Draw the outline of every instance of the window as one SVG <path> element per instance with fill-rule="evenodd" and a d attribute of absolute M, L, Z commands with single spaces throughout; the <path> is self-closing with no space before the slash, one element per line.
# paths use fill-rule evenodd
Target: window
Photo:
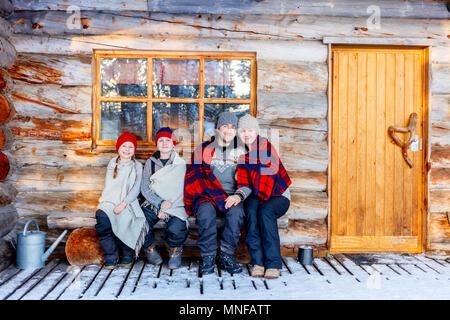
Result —
<path fill-rule="evenodd" d="M 238 117 L 248 113 L 256 116 L 256 53 L 242 52 L 194 52 L 103 50 L 94 50 L 94 68 L 95 72 L 93 90 L 94 119 L 93 123 L 94 127 L 93 141 L 94 147 L 113 147 L 117 138 L 125 129 L 136 135 L 140 146 L 155 146 L 154 138 L 160 127 L 169 126 L 177 131 L 179 140 L 185 145 L 192 144 L 196 141 L 202 141 L 214 134 L 215 122 L 219 113 L 223 111 L 235 112 Z"/>

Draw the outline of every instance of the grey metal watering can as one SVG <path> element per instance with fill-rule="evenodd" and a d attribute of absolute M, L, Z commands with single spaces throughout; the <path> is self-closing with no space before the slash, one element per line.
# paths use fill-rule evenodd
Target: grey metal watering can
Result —
<path fill-rule="evenodd" d="M 25 225 L 23 232 L 17 234 L 16 262 L 17 267 L 20 269 L 36 269 L 44 267 L 46 260 L 66 234 L 68 230 L 65 230 L 49 248 L 45 252 L 46 233 L 39 230 L 39 226 L 35 220 L 29 220 Z M 37 230 L 31 231 L 27 231 L 28 226 L 33 221 Z"/>

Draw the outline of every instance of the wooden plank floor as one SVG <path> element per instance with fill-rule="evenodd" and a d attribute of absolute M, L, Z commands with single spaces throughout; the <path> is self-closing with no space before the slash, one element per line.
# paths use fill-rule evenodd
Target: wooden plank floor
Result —
<path fill-rule="evenodd" d="M 394 284 L 403 281 L 416 281 L 434 286 L 439 285 L 450 287 L 450 259 L 435 259 L 420 255 L 390 254 L 336 254 L 321 258 L 314 258 L 313 265 L 301 265 L 292 257 L 283 257 L 283 266 L 280 279 L 253 278 L 249 276 L 250 266 L 243 263 L 243 273 L 231 275 L 224 271 L 216 269 L 215 274 L 203 276 L 199 276 L 199 258 L 183 258 L 182 267 L 173 271 L 167 268 L 167 260 L 160 266 L 149 265 L 144 259 L 137 259 L 130 268 L 117 267 L 113 270 L 107 270 L 102 266 L 91 265 L 80 267 L 71 266 L 63 259 L 50 260 L 44 268 L 36 270 L 19 270 L 13 264 L 0 273 L 0 300 L 83 300 L 100 299 L 104 300 L 121 299 L 197 299 L 250 299 L 260 297 L 279 299 L 298 299 L 298 287 L 305 291 L 305 298 L 323 297 L 323 291 L 335 290 L 338 300 L 341 288 L 369 288 L 374 276 L 386 283 Z"/>

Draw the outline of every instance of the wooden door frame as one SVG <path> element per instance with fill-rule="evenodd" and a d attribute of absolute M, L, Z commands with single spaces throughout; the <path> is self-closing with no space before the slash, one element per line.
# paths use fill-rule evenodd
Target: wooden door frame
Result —
<path fill-rule="evenodd" d="M 422 112 L 423 126 L 423 132 L 422 136 L 423 140 L 422 149 L 423 147 L 422 186 L 422 204 L 419 212 L 421 224 L 419 234 L 420 240 L 419 251 L 422 253 L 428 249 L 429 239 L 429 172 L 431 168 L 430 156 L 431 152 L 431 146 L 429 142 L 431 121 L 429 110 L 430 100 L 431 68 L 431 64 L 429 59 L 431 48 L 430 44 L 405 45 L 383 44 L 351 43 L 327 42 L 328 50 L 327 64 L 328 62 L 328 88 L 327 92 L 328 98 L 327 118 L 328 126 L 328 137 L 327 135 L 328 151 L 327 184 L 328 209 L 327 216 L 327 249 L 329 253 L 336 253 L 331 248 L 330 242 L 331 238 L 331 166 L 332 161 L 331 146 L 331 138 L 333 133 L 332 122 L 332 71 L 333 67 L 332 62 L 332 45 L 335 47 L 347 47 L 362 48 L 366 47 L 381 48 L 400 48 L 423 49 L 424 62 L 422 91 L 423 99 Z"/>

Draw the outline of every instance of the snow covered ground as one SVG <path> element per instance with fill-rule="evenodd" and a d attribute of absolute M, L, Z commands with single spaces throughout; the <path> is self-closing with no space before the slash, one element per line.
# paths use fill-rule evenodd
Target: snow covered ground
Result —
<path fill-rule="evenodd" d="M 433 259 L 420 255 L 411 255 L 377 254 L 374 259 L 360 261 L 353 259 L 353 255 L 337 255 L 314 259 L 314 265 L 303 266 L 291 257 L 284 257 L 284 264 L 281 277 L 276 279 L 253 278 L 248 275 L 248 265 L 243 265 L 244 272 L 232 276 L 224 271 L 202 277 L 198 277 L 198 258 L 184 259 L 183 267 L 172 272 L 167 268 L 166 263 L 161 267 L 149 265 L 141 259 L 135 262 L 131 269 L 119 267 L 113 270 L 106 270 L 98 266 L 72 267 L 65 261 L 52 260 L 41 270 L 28 270 L 20 271 L 12 266 L 0 274 L 0 299 L 9 300 L 72 300 L 76 299 L 87 300 L 137 300 L 252 300 L 351 299 L 398 299 L 402 300 L 419 299 L 450 299 L 450 259 Z"/>

